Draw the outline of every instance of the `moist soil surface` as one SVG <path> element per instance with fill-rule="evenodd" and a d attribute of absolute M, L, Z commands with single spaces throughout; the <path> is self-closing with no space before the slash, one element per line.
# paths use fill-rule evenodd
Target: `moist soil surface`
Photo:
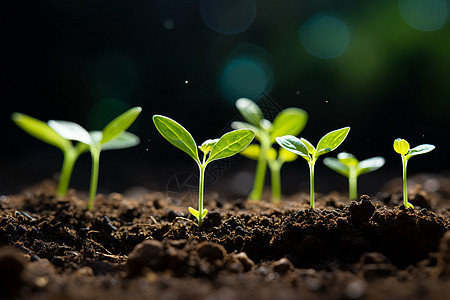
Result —
<path fill-rule="evenodd" d="M 358 202 L 350 202 L 346 196 L 335 193 L 316 196 L 316 209 L 309 208 L 309 195 L 297 194 L 283 199 L 279 205 L 267 201 L 253 202 L 242 199 L 223 199 L 214 194 L 207 195 L 205 202 L 208 213 L 200 230 L 187 209 L 192 200 L 170 198 L 166 193 L 155 192 L 127 197 L 120 194 L 98 195 L 92 212 L 86 209 L 86 197 L 71 189 L 66 197 L 56 197 L 56 183 L 48 180 L 18 195 L 0 197 L 0 298 L 37 299 L 250 299 L 355 299 L 450 299 L 450 203 L 448 194 L 429 195 L 418 186 L 410 196 L 410 202 L 415 205 L 415 209 L 406 209 L 401 203 L 401 191 L 380 194 L 376 197 L 362 196 Z"/>

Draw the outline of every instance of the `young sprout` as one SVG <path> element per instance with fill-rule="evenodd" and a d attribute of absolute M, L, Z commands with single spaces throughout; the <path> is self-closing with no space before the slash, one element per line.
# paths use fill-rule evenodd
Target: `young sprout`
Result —
<path fill-rule="evenodd" d="M 242 116 L 247 122 L 233 122 L 231 126 L 235 129 L 243 129 L 245 128 L 254 130 L 256 134 L 256 138 L 260 144 L 257 159 L 256 176 L 255 174 L 253 189 L 248 198 L 254 200 L 260 200 L 263 192 L 266 171 L 269 161 L 274 161 L 270 157 L 271 150 L 276 137 L 286 135 L 297 135 L 302 131 L 306 124 L 308 117 L 307 113 L 303 110 L 298 108 L 288 108 L 280 112 L 273 121 L 273 123 L 263 117 L 263 113 L 256 103 L 246 98 L 237 99 L 236 106 Z M 276 190 L 274 201 L 278 201 L 278 189 L 277 185 L 279 180 L 276 178 L 272 180 L 272 190 Z M 277 168 L 271 168 L 271 172 Z M 279 176 L 276 173 L 271 176 Z"/>
<path fill-rule="evenodd" d="M 49 126 L 60 135 L 66 139 L 78 141 L 86 145 L 91 153 L 92 161 L 91 179 L 90 186 L 88 208 L 90 211 L 93 207 L 97 190 L 99 166 L 100 152 L 103 150 L 121 149 L 131 147 L 137 145 L 140 141 L 138 137 L 130 133 L 125 131 L 131 126 L 142 110 L 142 107 L 135 107 L 122 114 L 109 123 L 102 131 L 92 131 L 88 132 L 84 128 L 77 124 L 69 121 L 52 120 L 48 122 Z"/>
<path fill-rule="evenodd" d="M 70 140 L 64 138 L 57 133 L 46 123 L 29 116 L 17 112 L 12 114 L 12 119 L 16 125 L 32 136 L 42 141 L 59 148 L 63 153 L 64 157 L 63 164 L 60 175 L 57 190 L 58 196 L 65 196 L 69 185 L 71 175 L 76 161 L 80 155 L 89 149 L 82 143 L 78 143 L 75 147 Z"/>
<path fill-rule="evenodd" d="M 344 127 L 330 132 L 321 138 L 316 148 L 308 141 L 303 138 L 298 138 L 292 135 L 288 135 L 276 138 L 277 143 L 283 148 L 304 158 L 308 162 L 310 174 L 310 203 L 312 208 L 315 208 L 314 197 L 314 168 L 317 158 L 321 155 L 334 150 L 344 141 L 351 127 Z"/>
<path fill-rule="evenodd" d="M 411 149 L 409 144 L 405 139 L 396 138 L 393 145 L 395 151 L 400 154 L 402 159 L 403 175 L 403 196 L 404 204 L 405 208 L 415 208 L 412 204 L 408 202 L 407 187 L 407 181 L 406 177 L 407 163 L 410 158 L 416 155 L 423 154 L 432 151 L 436 146 L 429 144 L 423 144 Z"/>
<path fill-rule="evenodd" d="M 343 152 L 338 154 L 337 158 L 328 157 L 323 160 L 324 164 L 331 169 L 345 176 L 349 179 L 349 196 L 350 200 L 357 201 L 357 179 L 359 175 L 364 174 L 375 171 L 384 165 L 385 161 L 384 157 L 375 157 L 368 159 L 359 162 L 356 157 L 349 153 Z"/>
<path fill-rule="evenodd" d="M 281 147 L 278 151 L 271 147 L 270 146 L 267 156 L 267 160 L 269 168 L 271 172 L 272 199 L 274 203 L 279 203 L 281 199 L 281 176 L 280 174 L 281 168 L 285 162 L 290 162 L 296 160 L 298 156 L 282 148 Z M 241 152 L 241 155 L 250 159 L 257 160 L 260 158 L 260 152 L 261 147 L 256 144 L 251 144 Z"/>
<path fill-rule="evenodd" d="M 196 143 L 191 134 L 181 125 L 175 121 L 167 117 L 160 115 L 154 115 L 153 120 L 156 127 L 160 134 L 173 145 L 186 153 L 194 159 L 198 166 L 200 171 L 199 180 L 199 197 L 198 210 L 191 207 L 188 208 L 190 213 L 198 220 L 198 228 L 201 228 L 203 219 L 207 213 L 207 209 L 203 209 L 204 177 L 206 166 L 212 161 L 229 157 L 238 153 L 248 146 L 256 134 L 252 130 L 246 129 L 235 130 L 225 134 L 219 139 L 206 140 L 202 145 L 197 147 Z M 201 160 L 198 154 L 198 148 L 203 152 Z"/>

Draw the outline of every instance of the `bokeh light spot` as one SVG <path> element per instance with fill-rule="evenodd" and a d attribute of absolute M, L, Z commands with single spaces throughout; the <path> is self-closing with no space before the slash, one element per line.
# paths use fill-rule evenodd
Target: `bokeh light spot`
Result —
<path fill-rule="evenodd" d="M 440 29 L 446 22 L 448 13 L 448 9 L 447 4 L 445 0 L 400 0 L 399 5 L 400 11 L 403 18 L 407 24 L 416 29 L 422 31 L 432 31 Z"/>
<path fill-rule="evenodd" d="M 163 23 L 164 28 L 169 30 L 173 28 L 174 27 L 174 23 L 172 19 L 166 19 Z"/>
<path fill-rule="evenodd" d="M 225 93 L 235 95 L 231 98 L 237 98 L 242 97 L 253 98 L 259 94 L 265 89 L 268 79 L 263 69 L 258 62 L 251 59 L 244 58 L 240 58 L 232 61 L 226 68 L 223 77 L 223 89 Z"/>
<path fill-rule="evenodd" d="M 206 25 L 217 32 L 225 34 L 235 34 L 243 32 L 249 28 L 255 19 L 256 13 L 256 6 L 254 0 L 203 0 L 200 5 L 200 9 L 202 17 Z"/>
<path fill-rule="evenodd" d="M 233 102 L 242 97 L 253 99 L 257 98 L 262 92 L 269 92 L 272 86 L 273 78 L 273 74 L 271 56 L 262 48 L 256 45 L 249 43 L 242 43 L 235 47 L 231 52 L 227 63 L 222 74 L 220 82 L 221 90 L 225 98 Z"/>
<path fill-rule="evenodd" d="M 88 116 L 89 124 L 89 130 L 102 130 L 108 123 L 131 107 L 119 99 L 113 98 L 105 98 L 95 103 L 89 112 Z"/>
<path fill-rule="evenodd" d="M 350 35 L 347 26 L 342 21 L 330 15 L 321 13 L 309 19 L 302 27 L 300 31 L 300 35 L 302 43 L 306 50 L 313 55 L 320 58 L 327 59 L 335 58 L 340 56 L 344 53 L 348 46 L 350 41 Z"/>

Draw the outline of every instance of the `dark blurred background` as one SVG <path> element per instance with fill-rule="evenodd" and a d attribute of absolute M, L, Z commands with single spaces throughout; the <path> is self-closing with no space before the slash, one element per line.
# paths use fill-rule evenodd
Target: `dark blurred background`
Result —
<path fill-rule="evenodd" d="M 197 168 L 188 156 L 172 146 L 157 133 L 151 119 L 153 114 L 167 115 L 184 125 L 199 143 L 217 137 L 229 129 L 229 123 L 239 117 L 233 103 L 240 97 L 248 97 L 264 105 L 270 119 L 277 110 L 293 106 L 305 109 L 309 115 L 309 122 L 301 135 L 315 144 L 326 132 L 345 126 L 352 126 L 348 138 L 330 157 L 345 149 L 362 159 L 380 155 L 386 157 L 386 166 L 374 173 L 362 176 L 359 183 L 370 193 L 382 187 L 385 181 L 402 174 L 400 156 L 392 150 L 393 140 L 398 137 L 408 140 L 412 146 L 424 143 L 436 144 L 436 151 L 410 160 L 408 173 L 412 175 L 424 172 L 446 175 L 449 169 L 448 144 L 450 105 L 450 47 L 449 0 L 381 0 L 377 1 L 345 0 L 284 0 L 159 0 L 45 0 L 41 1 L 2 1 L 1 20 L 1 126 L 0 193 L 16 193 L 25 187 L 56 175 L 62 165 L 62 154 L 58 149 L 34 139 L 14 125 L 9 118 L 12 112 L 18 111 L 42 120 L 59 119 L 74 121 L 89 129 L 100 129 L 121 112 L 138 104 L 144 111 L 130 130 L 141 137 L 139 147 L 101 153 L 99 192 L 122 191 L 137 185 L 151 190 L 170 190 L 180 177 L 196 184 Z M 255 162 L 237 157 L 230 163 L 213 167 L 207 179 L 207 189 L 221 188 L 239 194 L 249 191 Z M 283 188 L 286 194 L 308 189 L 307 162 L 299 160 L 285 165 L 283 171 Z M 345 178 L 324 167 L 320 158 L 316 173 L 316 191 L 325 192 L 333 189 L 346 190 Z M 89 189 L 90 157 L 86 154 L 77 162 L 71 186 L 81 190 Z"/>

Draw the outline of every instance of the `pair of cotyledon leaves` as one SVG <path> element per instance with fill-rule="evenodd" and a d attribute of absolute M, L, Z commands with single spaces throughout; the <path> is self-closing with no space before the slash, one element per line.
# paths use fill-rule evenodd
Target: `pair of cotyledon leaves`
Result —
<path fill-rule="evenodd" d="M 260 141 L 263 134 L 263 131 L 270 132 L 270 142 L 274 143 L 276 137 L 287 135 L 296 135 L 300 133 L 306 125 L 308 117 L 307 113 L 303 110 L 298 108 L 288 108 L 280 112 L 274 119 L 273 123 L 266 119 L 264 119 L 263 113 L 256 103 L 246 98 L 241 98 L 236 101 L 236 106 L 242 116 L 248 123 L 236 121 L 232 123 L 232 127 L 236 129 L 241 129 L 245 128 L 252 129 L 256 134 L 256 138 Z"/>
<path fill-rule="evenodd" d="M 430 144 L 423 144 L 415 147 L 411 149 L 409 144 L 406 140 L 398 138 L 394 141 L 394 142 L 393 146 L 395 151 L 400 154 L 405 156 L 407 161 L 408 160 L 413 156 L 426 153 L 431 151 L 435 149 L 435 146 Z"/>
<path fill-rule="evenodd" d="M 101 150 L 107 150 L 127 148 L 139 144 L 139 138 L 133 134 L 125 131 L 132 125 L 142 110 L 142 107 L 135 107 L 122 114 L 109 123 L 102 131 L 91 131 L 89 132 L 79 125 L 73 122 L 57 120 L 50 120 L 48 124 L 56 133 L 65 139 L 70 140 L 78 141 L 92 148 L 101 148 Z"/>
<path fill-rule="evenodd" d="M 298 138 L 292 135 L 288 135 L 280 137 L 276 137 L 277 143 L 285 149 L 302 157 L 309 163 L 314 163 L 319 156 L 334 150 L 342 143 L 348 134 L 350 127 L 346 127 L 339 129 L 335 130 L 328 133 L 322 137 L 315 148 L 310 142 L 303 138 Z"/>
<path fill-rule="evenodd" d="M 382 157 L 375 157 L 367 159 L 362 161 L 358 161 L 355 156 L 349 153 L 343 152 L 338 154 L 337 158 L 328 157 L 324 159 L 324 164 L 328 167 L 337 172 L 347 177 L 352 176 L 351 171 L 352 168 L 356 171 L 353 176 L 359 177 L 359 175 L 368 173 L 376 170 L 383 166 L 386 160 Z"/>
<path fill-rule="evenodd" d="M 205 166 L 212 161 L 229 157 L 238 153 L 244 149 L 253 139 L 255 135 L 255 131 L 248 129 L 241 129 L 232 131 L 225 134 L 220 139 L 209 140 L 205 141 L 201 146 L 197 147 L 197 145 L 191 134 L 181 125 L 175 121 L 167 117 L 159 115 L 154 115 L 153 120 L 155 125 L 160 134 L 173 145 L 186 153 L 194 159 L 199 166 Z M 210 154 L 204 164 L 201 161 L 198 154 L 198 149 L 202 150 L 205 155 Z"/>
<path fill-rule="evenodd" d="M 102 150 L 120 149 L 134 146 L 139 144 L 139 138 L 133 134 L 125 131 L 134 121 L 142 110 L 140 107 L 135 107 L 121 115 L 112 121 L 105 127 L 103 131 L 87 131 L 82 127 L 75 123 L 67 121 L 51 120 L 47 123 L 20 113 L 13 113 L 12 118 L 17 125 L 34 137 L 58 148 L 65 151 L 73 147 L 71 140 L 82 142 L 76 145 L 79 153 L 88 151 L 89 147 L 101 147 Z"/>

